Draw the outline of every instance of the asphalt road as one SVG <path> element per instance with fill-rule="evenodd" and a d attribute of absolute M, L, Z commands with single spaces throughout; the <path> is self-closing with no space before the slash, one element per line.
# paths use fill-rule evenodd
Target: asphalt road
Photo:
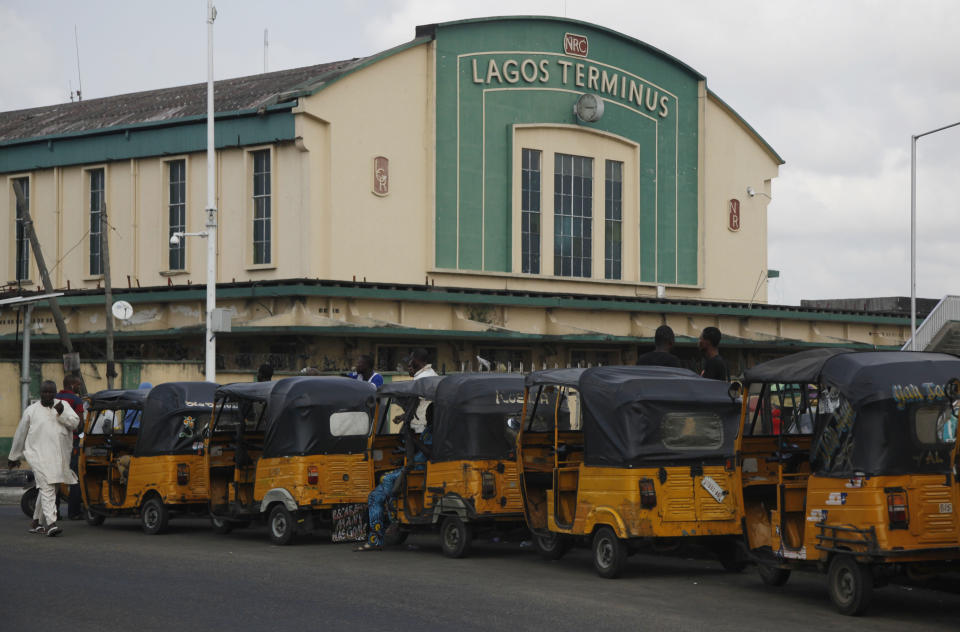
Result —
<path fill-rule="evenodd" d="M 215 535 L 204 520 L 172 520 L 169 534 L 146 537 L 134 519 L 110 519 L 101 527 L 65 521 L 62 537 L 46 538 L 26 533 L 28 521 L 15 506 L 0 506 L 0 625 L 4 631 L 49 629 L 81 630 L 354 630 L 630 630 L 792 630 L 831 629 L 883 631 L 957 630 L 960 625 L 960 591 L 893 585 L 878 590 L 867 617 L 851 618 L 837 614 L 827 596 L 823 576 L 796 572 L 785 588 L 764 587 L 752 568 L 741 574 L 726 574 L 715 561 L 701 557 L 634 555 L 623 578 L 607 581 L 596 576 L 587 549 L 575 549 L 559 562 L 546 562 L 516 540 L 496 543 L 478 539 L 471 557 L 457 561 L 443 558 L 435 535 L 414 536 L 403 547 L 374 553 L 353 553 L 350 546 L 310 536 L 287 548 L 269 544 L 264 527 L 252 527 L 224 536 Z"/>

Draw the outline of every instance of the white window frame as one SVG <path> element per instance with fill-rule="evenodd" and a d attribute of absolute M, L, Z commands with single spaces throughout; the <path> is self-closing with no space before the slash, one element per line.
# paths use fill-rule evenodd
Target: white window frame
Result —
<path fill-rule="evenodd" d="M 272 269 L 276 268 L 279 255 L 277 247 L 277 224 L 278 210 L 276 202 L 278 197 L 276 184 L 277 148 L 272 145 L 245 148 L 245 170 L 247 209 L 247 229 L 246 250 L 247 270 L 253 270 Z M 255 153 L 264 150 L 270 151 L 270 227 L 269 231 L 270 257 L 267 263 L 256 263 L 254 244 L 255 232 L 254 223 L 256 219 L 256 204 L 254 200 L 254 169 Z"/>

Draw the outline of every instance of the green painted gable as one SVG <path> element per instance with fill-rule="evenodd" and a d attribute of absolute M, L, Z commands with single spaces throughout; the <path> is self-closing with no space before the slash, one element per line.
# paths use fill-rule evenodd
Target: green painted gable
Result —
<path fill-rule="evenodd" d="M 500 18 L 435 25 L 437 80 L 437 121 L 436 264 L 439 268 L 512 273 L 512 131 L 515 124 L 554 124 L 577 125 L 618 135 L 639 144 L 640 162 L 635 178 L 639 188 L 640 277 L 641 281 L 691 285 L 698 284 L 698 159 L 699 83 L 703 77 L 679 61 L 636 40 L 591 24 L 552 18 Z M 577 96 L 585 92 L 597 93 L 606 101 L 605 115 L 596 123 L 581 123 L 571 111 Z M 587 37 L 589 55 L 581 57 L 564 54 L 564 37 L 568 32 Z M 607 78 L 590 87 L 587 81 L 591 67 Z M 544 247 L 551 247 L 552 236 L 545 236 Z M 583 71 L 583 85 L 578 85 L 577 72 Z"/>

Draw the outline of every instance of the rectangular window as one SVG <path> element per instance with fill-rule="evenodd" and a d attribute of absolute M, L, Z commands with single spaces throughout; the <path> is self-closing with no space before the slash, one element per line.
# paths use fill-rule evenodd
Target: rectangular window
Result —
<path fill-rule="evenodd" d="M 29 264 L 30 258 L 29 241 L 25 225 L 25 217 L 29 210 L 29 199 L 30 191 L 28 178 L 16 178 L 13 183 L 19 184 L 22 194 L 22 198 L 17 198 L 16 211 L 16 281 L 29 280 Z"/>
<path fill-rule="evenodd" d="M 169 232 L 168 237 L 169 249 L 168 262 L 169 270 L 185 270 L 185 239 L 180 239 L 176 245 L 169 242 L 169 238 L 176 232 L 186 232 L 186 183 L 185 160 L 176 160 L 168 163 L 169 196 L 168 201 Z"/>
<path fill-rule="evenodd" d="M 104 202 L 104 169 L 94 169 L 89 171 L 90 213 L 89 246 L 89 275 L 103 275 L 102 248 L 102 234 L 101 219 Z"/>
<path fill-rule="evenodd" d="M 619 161 L 605 160 L 605 167 L 606 172 L 605 181 L 605 279 L 622 279 L 622 231 L 623 163 Z"/>
<path fill-rule="evenodd" d="M 540 221 L 541 199 L 541 151 L 522 148 L 521 219 L 521 272 L 535 274 L 540 274 Z"/>
<path fill-rule="evenodd" d="M 272 262 L 271 253 L 271 188 L 270 149 L 252 152 L 253 162 L 253 201 L 254 205 L 253 224 L 253 264 L 268 264 Z"/>
<path fill-rule="evenodd" d="M 558 276 L 591 277 L 593 177 L 593 158 L 556 153 L 555 157 L 554 184 L 554 274 Z"/>

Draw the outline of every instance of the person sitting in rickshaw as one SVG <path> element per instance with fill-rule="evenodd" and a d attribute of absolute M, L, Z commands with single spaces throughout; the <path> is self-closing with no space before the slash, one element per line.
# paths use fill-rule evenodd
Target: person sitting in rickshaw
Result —
<path fill-rule="evenodd" d="M 402 476 L 409 470 L 424 470 L 426 461 L 431 457 L 433 412 L 433 403 L 427 406 L 425 413 L 425 424 L 422 432 L 418 435 L 411 427 L 412 415 L 407 415 L 401 429 L 408 452 L 413 452 L 412 458 L 407 459 L 408 466 L 388 472 L 382 476 L 380 482 L 368 496 L 368 516 L 369 520 L 368 539 L 364 544 L 357 547 L 353 551 L 360 552 L 382 550 L 385 533 L 384 521 L 388 514 L 388 503 L 397 496 L 402 482 Z M 395 520 L 390 527 L 396 528 L 397 524 Z"/>

